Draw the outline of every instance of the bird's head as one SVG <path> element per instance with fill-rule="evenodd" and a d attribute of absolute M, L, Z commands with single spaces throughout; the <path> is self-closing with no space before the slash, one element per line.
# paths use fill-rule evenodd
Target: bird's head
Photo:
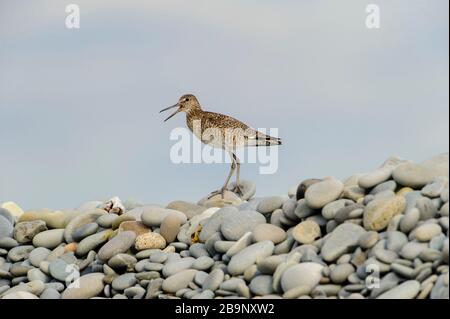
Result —
<path fill-rule="evenodd" d="M 168 110 L 173 108 L 177 108 L 177 110 L 164 120 L 164 122 L 168 120 L 174 116 L 176 114 L 180 112 L 184 112 L 189 113 L 195 110 L 200 110 L 201 108 L 199 103 L 197 99 L 194 95 L 190 94 L 186 94 L 182 96 L 181 96 L 178 102 L 175 104 L 160 111 L 160 113 Z"/>

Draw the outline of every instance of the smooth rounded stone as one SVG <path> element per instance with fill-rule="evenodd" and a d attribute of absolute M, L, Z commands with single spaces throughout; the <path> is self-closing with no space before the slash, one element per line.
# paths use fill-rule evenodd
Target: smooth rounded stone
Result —
<path fill-rule="evenodd" d="M 29 253 L 28 258 L 29 259 L 31 264 L 35 267 L 39 267 L 39 264 L 46 259 L 51 252 L 49 249 L 43 247 L 39 247 L 34 249 Z"/>
<path fill-rule="evenodd" d="M 420 212 L 420 220 L 427 220 L 436 217 L 438 211 L 432 200 L 428 198 L 424 197 L 417 199 L 416 206 Z"/>
<path fill-rule="evenodd" d="M 75 264 L 71 264 L 62 259 L 57 259 L 49 263 L 49 272 L 52 277 L 63 282 L 67 280 L 65 279 L 74 273 L 73 272 L 78 270 L 77 266 Z"/>
<path fill-rule="evenodd" d="M 265 274 L 273 274 L 276 270 L 278 266 L 279 265 L 287 260 L 287 255 L 274 255 L 257 261 L 257 268 L 260 273 Z"/>
<path fill-rule="evenodd" d="M 306 202 L 308 206 L 314 209 L 319 209 L 323 207 L 327 204 L 336 200 L 341 194 L 343 190 L 344 186 L 342 182 L 336 179 L 332 178 L 331 179 L 327 179 L 314 184 L 307 188 L 305 195 Z"/>
<path fill-rule="evenodd" d="M 150 281 L 161 278 L 160 277 L 160 273 L 156 271 L 146 271 L 142 272 L 136 273 L 136 279 L 140 281 L 141 287 L 142 285 L 142 281 L 148 280 L 149 281 Z"/>
<path fill-rule="evenodd" d="M 126 273 L 124 274 L 119 276 L 115 278 L 112 282 L 112 288 L 117 291 L 122 291 L 136 284 L 137 281 L 135 273 Z"/>
<path fill-rule="evenodd" d="M 449 299 L 449 288 L 448 279 L 449 274 L 447 272 L 446 274 L 440 275 L 437 280 L 431 292 L 430 297 L 432 299 Z"/>
<path fill-rule="evenodd" d="M 88 224 L 94 223 L 97 227 L 99 225 L 94 222 L 101 216 L 107 214 L 105 210 L 99 209 L 95 209 L 83 212 L 77 215 L 69 221 L 65 229 L 64 234 L 64 238 L 67 243 L 71 243 L 75 241 L 73 237 L 73 234 L 76 229 Z M 93 234 L 96 230 L 91 233 L 87 233 L 84 237 Z M 79 234 L 83 236 L 83 230 L 80 230 Z M 90 225 L 91 229 L 96 226 Z M 90 229 L 85 229 L 89 232 Z"/>
<path fill-rule="evenodd" d="M 238 275 L 243 274 L 246 269 L 254 264 L 261 258 L 265 258 L 271 255 L 274 250 L 274 246 L 273 242 L 269 241 L 265 241 L 253 244 L 243 249 L 236 254 L 232 256 L 230 261 L 228 265 L 228 272 L 232 275 Z"/>
<path fill-rule="evenodd" d="M 375 199 L 368 204 L 365 209 L 363 218 L 364 226 L 367 230 L 373 230 L 378 231 L 382 230 L 387 227 L 391 219 L 395 216 L 402 213 L 406 206 L 406 202 L 404 198 L 405 197 L 395 196 L 388 199 Z"/>
<path fill-rule="evenodd" d="M 336 227 L 330 235 L 325 241 L 321 249 L 321 254 L 324 260 L 329 262 L 333 261 L 337 259 L 344 254 L 350 251 L 350 249 L 358 244 L 358 241 L 362 234 L 366 232 L 361 226 L 355 224 L 349 223 L 345 223 Z"/>
<path fill-rule="evenodd" d="M 194 279 L 194 283 L 202 287 L 205 280 L 208 276 L 209 274 L 206 272 L 202 271 L 198 271 L 195 276 Z"/>
<path fill-rule="evenodd" d="M 220 230 L 224 237 L 228 240 L 235 241 L 241 238 L 246 232 L 253 231 L 255 227 L 266 222 L 265 218 L 262 214 L 255 211 L 237 211 L 230 214 L 224 218 L 220 228 Z"/>
<path fill-rule="evenodd" d="M 249 285 L 249 288 L 251 292 L 255 295 L 260 296 L 269 295 L 273 293 L 273 280 L 272 276 L 268 275 L 258 275 L 260 276 L 255 276 L 251 281 Z"/>
<path fill-rule="evenodd" d="M 188 220 L 195 216 L 200 214 L 205 211 L 206 208 L 202 206 L 192 203 L 184 201 L 179 200 L 177 201 L 173 201 L 166 206 L 167 209 L 171 209 L 179 211 L 183 213 L 187 216 Z"/>
<path fill-rule="evenodd" d="M 21 215 L 18 221 L 19 222 L 37 220 L 43 220 L 46 224 L 49 229 L 64 229 L 71 219 L 80 214 L 80 212 L 72 210 L 64 211 L 53 211 L 46 209 L 35 211 L 28 211 Z"/>
<path fill-rule="evenodd" d="M 217 252 L 222 254 L 227 252 L 236 242 L 237 241 L 223 241 L 219 240 L 214 243 L 214 250 Z"/>
<path fill-rule="evenodd" d="M 284 215 L 293 220 L 297 219 L 296 214 L 295 216 L 295 211 L 297 204 L 297 200 L 294 198 L 290 198 L 284 202 L 281 209 Z M 277 209 L 273 211 L 277 211 Z"/>
<path fill-rule="evenodd" d="M 102 273 L 91 273 L 84 275 L 77 279 L 68 287 L 64 291 L 61 296 L 62 299 L 89 299 L 98 296 L 103 291 L 104 287 L 103 278 L 106 276 Z"/>
<path fill-rule="evenodd" d="M 309 244 L 313 243 L 315 239 L 321 236 L 321 231 L 319 225 L 313 221 L 309 220 L 305 220 L 307 221 L 302 222 L 295 227 L 293 228 L 292 233 L 293 238 L 300 243 L 305 244 Z"/>
<path fill-rule="evenodd" d="M 433 237 L 438 236 L 442 231 L 441 227 L 437 224 L 432 223 L 428 223 L 418 226 L 414 231 L 414 238 L 421 242 L 426 242 L 430 241 Z"/>
<path fill-rule="evenodd" d="M 213 291 L 217 290 L 220 286 L 224 279 L 224 272 L 220 269 L 214 269 L 205 279 L 202 286 L 204 290 L 209 290 Z"/>
<path fill-rule="evenodd" d="M 18 291 L 16 292 L 9 293 L 5 295 L 0 299 L 38 299 L 40 298 L 30 292 L 24 291 Z"/>
<path fill-rule="evenodd" d="M 15 239 L 8 237 L 2 237 L 4 238 L 0 238 L 0 248 L 3 249 L 8 249 L 6 250 L 19 246 L 19 244 Z"/>
<path fill-rule="evenodd" d="M 59 299 L 61 298 L 61 294 L 56 289 L 52 288 L 46 288 L 41 294 L 39 298 L 42 299 Z"/>
<path fill-rule="evenodd" d="M 375 186 L 384 182 L 390 178 L 393 170 L 393 166 L 387 165 L 374 170 L 359 177 L 358 181 L 358 185 L 363 188 L 368 189 L 369 189 Z"/>
<path fill-rule="evenodd" d="M 322 215 L 324 218 L 329 220 L 334 219 L 336 214 L 340 209 L 353 204 L 355 203 L 351 200 L 347 199 L 339 199 L 337 200 L 329 203 L 323 207 L 322 211 Z"/>
<path fill-rule="evenodd" d="M 144 269 L 148 271 L 161 271 L 163 269 L 164 265 L 159 263 L 146 262 L 144 266 Z"/>
<path fill-rule="evenodd" d="M 272 241 L 275 245 L 285 240 L 287 235 L 285 231 L 281 228 L 270 224 L 258 224 L 253 230 L 253 239 L 255 242 L 259 242 L 263 241 L 268 240 Z"/>
<path fill-rule="evenodd" d="M 285 217 L 286 217 L 290 220 L 295 222 L 295 223 L 300 219 L 302 219 L 310 216 L 316 213 L 316 210 L 307 205 L 306 199 L 302 198 L 303 199 L 298 200 L 294 212 L 294 216 L 285 214 L 284 218 Z"/>
<path fill-rule="evenodd" d="M 405 278 L 412 279 L 416 276 L 416 273 L 414 269 L 410 267 L 401 264 L 395 263 L 394 262 L 391 266 L 391 270 L 393 271 L 400 276 Z"/>
<path fill-rule="evenodd" d="M 151 262 L 160 263 L 164 263 L 167 261 L 168 257 L 168 253 L 162 252 L 155 252 L 149 256 L 149 261 Z"/>
<path fill-rule="evenodd" d="M 173 294 L 177 292 L 177 291 L 185 288 L 193 281 L 195 276 L 198 271 L 193 269 L 188 269 L 181 271 L 169 277 L 163 281 L 162 286 L 162 290 L 168 293 L 172 293 Z"/>
<path fill-rule="evenodd" d="M 404 258 L 409 260 L 413 260 L 418 257 L 421 252 L 427 248 L 427 245 L 423 243 L 411 242 L 409 242 L 404 245 L 400 251 L 400 256 Z"/>
<path fill-rule="evenodd" d="M 11 226 L 15 226 L 14 225 L 16 221 L 15 217 L 9 212 L 10 211 L 1 207 L 0 208 L 0 218 L 4 218 Z"/>
<path fill-rule="evenodd" d="M 425 196 L 432 198 L 440 197 L 441 194 L 443 190 L 447 187 L 448 187 L 448 180 L 447 176 L 446 178 L 441 177 L 436 179 L 431 183 L 427 184 L 421 191 L 421 193 Z"/>
<path fill-rule="evenodd" d="M 233 277 L 229 279 L 224 281 L 220 286 L 220 290 L 230 291 L 231 292 L 235 292 L 237 288 L 238 285 L 245 285 L 245 281 L 244 280 L 240 278 Z"/>
<path fill-rule="evenodd" d="M 387 234 L 386 249 L 393 251 L 397 253 L 408 243 L 408 239 L 406 235 L 404 233 L 397 231 L 388 231 Z"/>
<path fill-rule="evenodd" d="M 418 257 L 420 260 L 428 262 L 433 262 L 440 259 L 442 257 L 442 253 L 441 251 L 429 248 L 427 248 L 420 253 Z"/>
<path fill-rule="evenodd" d="M 366 193 L 365 189 L 360 187 L 356 185 L 352 185 L 354 186 L 348 186 L 344 187 L 343 196 L 345 198 L 350 199 L 354 201 L 356 201 L 360 200 L 364 197 Z"/>
<path fill-rule="evenodd" d="M 0 215 L 0 238 L 7 237 L 12 237 L 13 235 L 14 228 L 12 223 L 7 219 L 4 216 Z"/>
<path fill-rule="evenodd" d="M 407 211 L 402 219 L 401 218 L 400 225 L 400 230 L 405 233 L 409 233 L 411 230 L 415 228 L 418 223 L 420 219 L 420 213 L 418 209 L 414 207 Z"/>
<path fill-rule="evenodd" d="M 164 266 L 162 270 L 162 273 L 164 277 L 169 277 L 177 273 L 191 268 L 191 267 L 195 261 L 195 258 L 190 257 L 186 257 L 175 261 L 169 262 L 167 262 Z"/>
<path fill-rule="evenodd" d="M 245 248 L 252 244 L 253 240 L 253 234 L 250 232 L 248 232 L 242 236 L 239 240 L 234 243 L 226 253 L 227 256 L 230 257 L 234 256 Z"/>
<path fill-rule="evenodd" d="M 296 199 L 299 200 L 303 198 L 304 198 L 306 190 L 312 185 L 321 181 L 323 180 L 319 179 L 311 178 L 312 179 L 307 179 L 303 181 L 298 185 L 296 193 Z"/>
<path fill-rule="evenodd" d="M 72 237 L 74 241 L 78 242 L 90 235 L 95 234 L 98 229 L 98 224 L 96 223 L 90 223 L 83 225 L 74 229 L 72 233 Z"/>
<path fill-rule="evenodd" d="M 373 252 L 376 258 L 380 261 L 384 263 L 389 264 L 393 263 L 398 257 L 398 255 L 396 252 L 388 250 L 382 249 L 378 249 Z"/>
<path fill-rule="evenodd" d="M 363 214 L 364 208 L 365 206 L 361 204 L 356 203 L 356 204 L 349 205 L 340 209 L 336 212 L 335 219 L 338 223 L 342 223 L 347 220 L 349 219 L 353 219 L 360 218 Z"/>
<path fill-rule="evenodd" d="M 30 269 L 27 273 L 27 277 L 29 282 L 36 280 L 46 283 L 50 281 L 50 277 L 46 274 L 41 271 L 41 270 L 37 268 L 32 268 L 34 269 Z"/>
<path fill-rule="evenodd" d="M 419 292 L 421 287 L 419 282 L 415 280 L 409 280 L 387 291 L 377 297 L 377 299 L 413 299 L 417 296 Z"/>
<path fill-rule="evenodd" d="M 9 289 L 1 294 L 0 293 L 0 298 L 2 298 L 7 295 L 10 294 L 20 292 L 25 292 L 30 293 L 34 295 L 39 296 L 45 288 L 45 287 L 44 283 L 38 280 L 37 280 L 26 283 L 20 284 L 19 284 Z"/>
<path fill-rule="evenodd" d="M 129 299 L 142 299 L 146 293 L 146 290 L 143 288 L 139 286 L 135 286 L 137 287 L 130 287 L 125 289 L 124 291 L 124 295 Z"/>
<path fill-rule="evenodd" d="M 124 270 L 131 271 L 135 268 L 134 267 L 137 262 L 137 260 L 134 256 L 127 254 L 126 254 L 121 253 L 114 256 L 110 259 L 109 258 L 108 264 L 112 269 L 117 270 Z"/>
<path fill-rule="evenodd" d="M 395 169 L 393 173 L 393 177 L 399 184 L 417 189 L 422 187 L 431 182 L 436 178 L 442 176 L 449 176 L 449 171 L 448 164 L 449 162 L 448 153 L 444 154 L 441 154 L 419 164 L 409 162 L 401 164 Z"/>
<path fill-rule="evenodd" d="M 56 247 L 61 244 L 64 240 L 64 229 L 53 229 L 45 231 L 39 233 L 35 235 L 32 241 L 34 246 L 37 247 L 44 247 L 50 249 L 52 249 Z"/>
<path fill-rule="evenodd" d="M 324 266 L 320 264 L 311 262 L 307 262 L 305 263 L 301 263 L 290 267 L 282 273 L 281 282 L 282 291 L 286 292 L 296 287 L 301 286 L 308 287 L 310 291 L 316 286 L 318 285 L 322 277 L 322 271 Z"/>
<path fill-rule="evenodd" d="M 19 277 L 14 277 L 11 281 L 11 285 L 13 286 L 17 286 L 28 282 L 28 280 L 27 276 L 21 276 Z"/>
<path fill-rule="evenodd" d="M 9 250 L 8 255 L 7 254 L 8 258 L 11 262 L 18 262 L 27 259 L 31 251 L 36 248 L 31 245 L 25 245 L 21 246 L 18 246 L 13 248 Z"/>
<path fill-rule="evenodd" d="M 442 191 L 440 196 L 441 200 L 445 203 L 449 202 L 449 186 L 446 186 Z"/>
<path fill-rule="evenodd" d="M 194 262 L 191 267 L 194 269 L 199 270 L 206 270 L 211 268 L 214 264 L 214 259 L 211 258 L 207 256 L 202 256 L 197 259 Z"/>
<path fill-rule="evenodd" d="M 20 244 L 31 242 L 34 237 L 34 236 L 43 231 L 47 230 L 47 228 L 45 222 L 40 220 L 34 220 L 36 221 L 25 222 L 21 222 L 15 225 L 14 229 L 14 233 L 13 235 L 17 242 L 22 243 Z"/>
<path fill-rule="evenodd" d="M 282 207 L 284 200 L 282 197 L 278 196 L 273 196 L 269 197 L 266 197 L 261 200 L 258 205 L 256 210 L 260 213 L 265 214 L 267 214 L 273 212 L 273 211 Z"/>
<path fill-rule="evenodd" d="M 28 263 L 25 262 L 18 262 L 20 263 L 15 263 L 10 266 L 9 271 L 14 277 L 21 277 L 26 276 L 29 270 L 32 269 L 33 269 L 33 267 L 26 264 Z"/>
<path fill-rule="evenodd" d="M 366 249 L 372 248 L 375 244 L 379 241 L 380 237 L 377 231 L 367 231 L 361 235 L 359 239 L 358 244 L 361 248 Z"/>
<path fill-rule="evenodd" d="M 77 246 L 76 253 L 79 256 L 84 256 L 89 253 L 89 251 L 96 249 L 99 246 L 107 241 L 111 237 L 114 232 L 110 229 L 105 230 L 92 235 L 85 238 L 80 242 L 79 242 Z"/>
<path fill-rule="evenodd" d="M 270 223 L 273 225 L 280 227 L 282 227 L 281 219 L 283 216 L 283 211 L 280 209 L 278 209 L 273 212 L 270 217 Z"/>
<path fill-rule="evenodd" d="M 112 224 L 112 229 L 114 230 L 119 228 L 123 223 L 128 222 L 136 222 L 136 217 L 130 214 L 124 214 L 122 215 L 121 215 L 117 218 L 116 218 Z"/>
<path fill-rule="evenodd" d="M 104 214 L 97 218 L 96 222 L 100 227 L 107 228 L 112 228 L 112 226 L 114 222 L 119 216 L 115 214 Z"/>
<path fill-rule="evenodd" d="M 189 251 L 190 255 L 195 258 L 198 258 L 202 256 L 209 256 L 209 253 L 207 249 L 206 250 L 206 245 L 201 243 L 197 243 L 190 246 Z"/>
<path fill-rule="evenodd" d="M 137 236 L 135 243 L 135 246 L 136 250 L 157 249 L 162 249 L 166 247 L 166 242 L 164 238 L 164 237 L 159 234 L 154 232 L 149 232 L 151 233 L 147 233 Z"/>
<path fill-rule="evenodd" d="M 202 227 L 199 237 L 201 242 L 206 242 L 211 236 L 220 231 L 223 221 L 231 215 L 235 216 L 234 215 L 239 212 L 237 208 L 233 206 L 228 206 L 221 208 L 215 212 L 208 218 L 201 220 L 200 224 Z"/>
<path fill-rule="evenodd" d="M 375 195 L 382 192 L 386 191 L 390 191 L 395 192 L 396 188 L 397 188 L 397 184 L 395 181 L 391 180 L 384 182 L 374 187 L 370 192 L 370 194 Z"/>
<path fill-rule="evenodd" d="M 171 242 L 175 241 L 181 226 L 179 218 L 174 214 L 170 214 L 164 218 L 161 224 L 160 232 L 161 236 L 165 239 L 167 243 L 171 243 Z"/>
<path fill-rule="evenodd" d="M 332 282 L 337 284 L 341 284 L 347 281 L 347 279 L 351 274 L 355 272 L 355 270 L 354 266 L 348 263 L 344 263 L 338 265 L 331 270 L 330 274 L 330 278 Z"/>
<path fill-rule="evenodd" d="M 150 227 L 160 227 L 162 222 L 167 215 L 173 214 L 177 216 L 181 225 L 186 223 L 187 219 L 186 215 L 181 212 L 176 210 L 163 208 L 156 206 L 148 206 L 144 208 L 141 216 L 142 222 L 146 225 Z"/>
<path fill-rule="evenodd" d="M 103 261 L 107 261 L 115 255 L 121 253 L 123 253 L 130 249 L 134 243 L 136 238 L 136 234 L 131 231 L 126 231 L 118 234 L 107 242 L 107 243 L 102 246 L 98 252 L 98 258 Z"/>
<path fill-rule="evenodd" d="M 395 192 L 394 192 L 390 190 L 387 190 L 380 192 L 375 195 L 374 194 L 374 199 L 389 199 L 395 196 Z"/>

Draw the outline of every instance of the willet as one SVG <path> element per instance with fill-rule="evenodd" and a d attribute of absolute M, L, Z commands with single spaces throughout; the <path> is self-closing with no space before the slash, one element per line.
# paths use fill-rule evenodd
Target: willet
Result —
<path fill-rule="evenodd" d="M 160 111 L 160 113 L 176 107 L 178 109 L 163 121 L 165 122 L 180 112 L 186 112 L 186 117 L 187 125 L 196 137 L 200 139 L 203 143 L 216 148 L 221 148 L 227 151 L 231 158 L 231 168 L 223 186 L 218 190 L 211 193 L 209 197 L 219 194 L 221 194 L 223 198 L 229 182 L 234 172 L 236 171 L 236 181 L 234 189 L 231 190 L 239 195 L 243 195 L 240 187 L 240 162 L 236 154 L 236 148 L 252 146 L 266 146 L 281 145 L 281 138 L 272 137 L 259 132 L 238 120 L 226 115 L 202 110 L 200 103 L 194 95 L 190 94 L 186 94 L 181 97 L 177 103 Z"/>

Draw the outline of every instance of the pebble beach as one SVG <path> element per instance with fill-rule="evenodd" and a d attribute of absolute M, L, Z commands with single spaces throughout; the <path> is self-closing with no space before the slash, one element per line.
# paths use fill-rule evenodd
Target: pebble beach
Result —
<path fill-rule="evenodd" d="M 257 197 L 257 185 L 250 181 L 242 181 L 242 197 L 228 190 L 223 199 L 220 195 L 199 200 L 175 200 L 167 204 L 149 204 L 113 197 L 109 199 L 83 203 L 75 209 L 42 209 L 23 211 L 19 203 L 9 202 L 0 203 L 0 299 L 86 299 L 90 298 L 143 299 L 285 298 L 292 299 L 328 298 L 333 299 L 449 299 L 449 155 L 445 152 L 418 163 L 392 156 L 379 166 L 341 180 L 333 177 L 309 177 L 274 196 Z"/>

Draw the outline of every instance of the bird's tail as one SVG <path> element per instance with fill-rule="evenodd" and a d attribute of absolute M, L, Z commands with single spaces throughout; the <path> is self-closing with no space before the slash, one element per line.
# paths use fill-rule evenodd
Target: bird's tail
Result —
<path fill-rule="evenodd" d="M 248 146 L 257 146 L 255 147 L 262 146 L 268 146 L 281 145 L 282 143 L 281 139 L 277 137 L 272 137 L 267 135 L 260 132 L 257 132 L 256 136 L 252 139 L 248 139 Z"/>

